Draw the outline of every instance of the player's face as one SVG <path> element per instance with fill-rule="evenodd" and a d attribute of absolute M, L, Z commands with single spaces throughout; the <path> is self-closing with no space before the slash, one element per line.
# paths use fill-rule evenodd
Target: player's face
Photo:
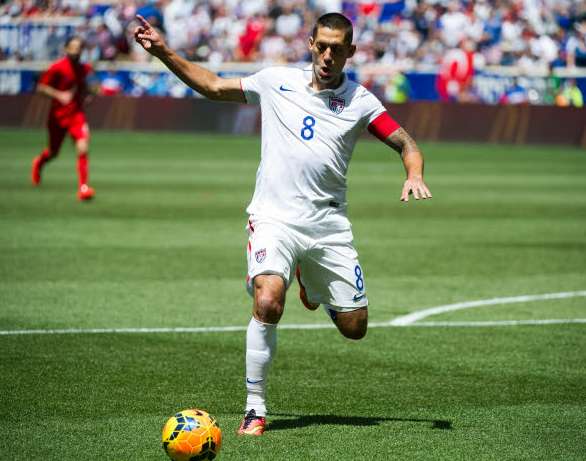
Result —
<path fill-rule="evenodd" d="M 78 62 L 82 53 L 83 49 L 83 42 L 78 39 L 74 39 L 69 42 L 65 48 L 66 55 L 74 62 Z"/>
<path fill-rule="evenodd" d="M 339 85 L 343 69 L 347 60 L 354 55 L 356 47 L 350 44 L 345 41 L 345 34 L 343 30 L 331 29 L 328 27 L 319 27 L 315 38 L 310 37 L 309 42 L 309 46 L 312 56 L 314 79 L 321 86 L 325 88 L 334 88 Z"/>

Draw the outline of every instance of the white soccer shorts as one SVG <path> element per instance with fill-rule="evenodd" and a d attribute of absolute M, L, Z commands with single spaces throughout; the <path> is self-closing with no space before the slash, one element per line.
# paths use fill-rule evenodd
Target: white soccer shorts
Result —
<path fill-rule="evenodd" d="M 250 295 L 253 295 L 253 281 L 256 276 L 270 274 L 281 276 L 288 288 L 294 279 L 297 265 L 300 269 L 301 280 L 306 290 L 309 303 L 318 303 L 339 312 L 352 311 L 368 305 L 363 271 L 358 260 L 358 255 L 352 244 L 353 239 L 351 230 L 333 233 L 319 238 L 311 238 L 299 229 L 270 219 L 251 217 L 246 228 L 249 236 L 247 256 L 248 262 L 247 288 Z"/>

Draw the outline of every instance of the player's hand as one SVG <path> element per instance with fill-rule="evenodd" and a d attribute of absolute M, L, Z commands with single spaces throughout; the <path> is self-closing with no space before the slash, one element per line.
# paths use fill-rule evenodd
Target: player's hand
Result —
<path fill-rule="evenodd" d="M 409 201 L 409 195 L 412 194 L 416 200 L 432 198 L 432 195 L 428 188 L 421 177 L 414 177 L 412 178 L 407 178 L 404 184 L 400 200 L 405 202 Z"/>
<path fill-rule="evenodd" d="M 165 48 L 165 44 L 161 36 L 150 24 L 145 18 L 140 15 L 136 15 L 136 19 L 140 22 L 139 26 L 135 28 L 134 35 L 136 42 L 140 44 L 146 51 L 155 56 L 160 56 L 163 52 Z"/>
<path fill-rule="evenodd" d="M 64 105 L 68 105 L 73 100 L 75 92 L 75 89 L 67 91 L 57 91 L 54 96 L 60 104 Z"/>

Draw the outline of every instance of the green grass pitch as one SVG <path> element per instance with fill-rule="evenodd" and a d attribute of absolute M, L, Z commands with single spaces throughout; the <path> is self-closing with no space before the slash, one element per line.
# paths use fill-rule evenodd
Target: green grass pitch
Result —
<path fill-rule="evenodd" d="M 41 188 L 29 185 L 30 162 L 46 139 L 44 131 L 0 130 L 0 331 L 0 458 L 14 460 L 165 460 L 159 433 L 168 415 L 190 406 L 207 409 L 218 418 L 224 437 L 221 460 L 321 460 L 388 459 L 579 460 L 586 455 L 586 324 L 572 324 L 477 327 L 429 327 L 373 328 L 360 343 L 343 339 L 335 330 L 280 330 L 278 351 L 269 380 L 270 417 L 266 436 L 256 439 L 235 436 L 244 403 L 244 332 L 8 335 L 4 332 L 29 329 L 246 326 L 252 303 L 245 292 L 245 207 L 252 194 L 260 147 L 258 138 L 202 135 L 94 132 L 92 140 L 91 179 L 98 196 L 92 204 L 77 202 L 74 152 L 68 143 L 58 160 L 47 166 Z M 577 149 L 557 147 L 523 147 L 465 144 L 425 144 L 427 181 L 435 197 L 431 201 L 402 204 L 398 199 L 404 174 L 398 156 L 378 142 L 358 144 L 349 173 L 349 213 L 366 278 L 372 322 L 381 322 L 425 308 L 459 302 L 512 296 L 586 290 L 586 152 Z M 481 321 L 586 318 L 586 297 L 481 307 L 429 317 L 427 321 Z M 305 312 L 297 298 L 297 285 L 292 286 L 282 324 L 328 322 L 324 312 Z"/>

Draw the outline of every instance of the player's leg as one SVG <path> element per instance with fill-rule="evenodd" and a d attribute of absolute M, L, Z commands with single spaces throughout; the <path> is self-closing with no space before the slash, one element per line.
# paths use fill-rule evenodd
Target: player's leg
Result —
<path fill-rule="evenodd" d="M 296 276 L 299 286 L 299 296 L 302 303 L 308 310 L 315 310 L 319 307 L 319 303 L 311 303 L 308 298 L 307 292 L 302 278 L 301 271 L 299 266 L 297 266 L 296 271 Z"/>
<path fill-rule="evenodd" d="M 266 407 L 266 387 L 269 368 L 276 352 L 277 344 L 277 324 L 281 317 L 284 309 L 286 290 L 291 281 L 292 268 L 294 264 L 294 257 L 290 249 L 292 242 L 279 226 L 261 222 L 256 224 L 249 223 L 248 230 L 250 237 L 248 247 L 248 272 L 247 283 L 249 292 L 253 297 L 253 315 L 248 325 L 246 341 L 246 379 L 247 399 L 244 418 L 238 432 L 242 435 L 262 435 L 265 427 Z"/>
<path fill-rule="evenodd" d="M 248 326 L 246 340 L 246 377 L 247 399 L 244 419 L 239 430 L 240 435 L 262 435 L 265 427 L 266 407 L 266 383 L 269 367 L 276 353 L 277 343 L 277 324 L 283 312 L 284 307 L 286 286 L 284 280 L 278 275 L 257 275 L 253 281 L 254 289 L 253 316 Z"/>
<path fill-rule="evenodd" d="M 253 317 L 260 322 L 267 324 L 277 324 L 283 313 L 285 301 L 286 285 L 282 275 L 277 275 L 268 274 L 255 276 L 253 284 L 254 288 Z"/>
<path fill-rule="evenodd" d="M 58 155 L 65 136 L 67 131 L 65 127 L 64 129 L 56 120 L 50 119 L 47 126 L 48 130 L 48 145 L 38 156 L 34 157 L 32 164 L 31 179 L 33 185 L 39 185 L 42 177 L 42 170 L 46 163 L 50 161 Z"/>
<path fill-rule="evenodd" d="M 73 119 L 69 129 L 70 135 L 74 139 L 77 156 L 78 190 L 78 198 L 81 200 L 89 200 L 93 198 L 95 193 L 93 189 L 88 185 L 89 169 L 89 150 L 90 134 L 88 125 L 83 114 L 77 114 Z"/>
<path fill-rule="evenodd" d="M 88 153 L 89 147 L 89 139 L 77 139 L 75 144 L 77 153 L 77 162 L 78 184 L 78 198 L 81 200 L 89 200 L 93 198 L 95 194 L 95 190 L 88 185 L 89 167 L 89 157 Z"/>
<path fill-rule="evenodd" d="M 358 255 L 352 244 L 351 237 L 338 241 L 334 239 L 319 242 L 300 263 L 301 274 L 309 302 L 322 304 L 341 334 L 350 339 L 358 340 L 366 335 L 368 323 L 368 304 L 363 272 L 358 260 Z"/>
<path fill-rule="evenodd" d="M 368 311 L 367 307 L 363 307 L 350 311 L 329 305 L 325 305 L 328 312 L 334 323 L 342 335 L 350 339 L 357 340 L 361 339 L 366 335 L 368 323 Z"/>

